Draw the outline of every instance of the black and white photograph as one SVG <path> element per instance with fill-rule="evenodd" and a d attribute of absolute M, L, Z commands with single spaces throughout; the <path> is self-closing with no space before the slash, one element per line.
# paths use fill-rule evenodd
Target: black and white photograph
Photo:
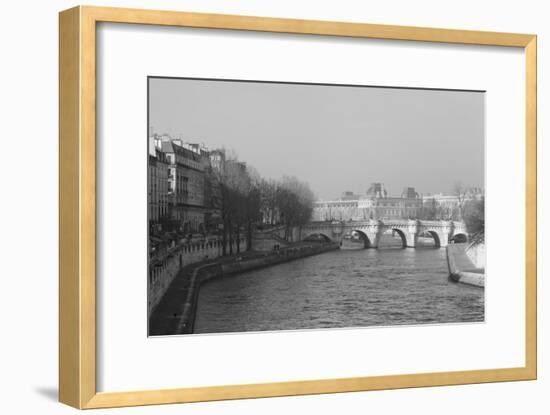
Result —
<path fill-rule="evenodd" d="M 386 327 L 433 324 L 485 322 L 485 91 L 223 79 L 180 78 L 152 76 L 147 79 L 148 97 L 147 165 L 148 269 L 148 336 L 320 329 Z"/>
<path fill-rule="evenodd" d="M 4 3 L 2 64 L 3 160 L 3 270 L 1 384 L 5 385 L 1 406 L 4 414 L 71 415 L 87 409 L 102 415 L 265 415 L 296 414 L 517 415 L 546 415 L 550 406 L 550 359 L 544 356 L 550 341 L 550 291 L 544 277 L 546 251 L 550 251 L 550 199 L 540 193 L 550 182 L 550 117 L 546 116 L 550 107 L 550 31 L 547 2 L 469 1 L 444 5 L 434 0 L 375 2 L 300 1 L 92 0 L 87 2 L 28 0 Z"/>

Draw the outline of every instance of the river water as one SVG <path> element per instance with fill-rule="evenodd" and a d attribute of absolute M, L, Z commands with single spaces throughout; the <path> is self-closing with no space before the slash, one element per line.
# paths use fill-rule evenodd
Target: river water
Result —
<path fill-rule="evenodd" d="M 400 249 L 399 242 L 391 238 L 378 249 L 356 250 L 338 250 L 209 282 L 202 287 L 199 294 L 194 333 L 208 333 L 325 328 L 460 322 L 478 322 L 484 320 L 484 290 L 449 281 L 444 249 L 424 247 Z"/>

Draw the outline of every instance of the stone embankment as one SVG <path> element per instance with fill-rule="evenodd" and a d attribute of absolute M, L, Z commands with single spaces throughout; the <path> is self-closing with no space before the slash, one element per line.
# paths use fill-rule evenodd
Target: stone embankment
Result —
<path fill-rule="evenodd" d="M 189 265 L 204 261 L 206 259 L 213 259 L 221 257 L 223 252 L 223 244 L 218 236 L 202 237 L 195 239 L 186 239 L 181 242 L 165 250 L 162 254 L 158 254 L 150 260 L 149 268 L 148 311 L 149 315 L 163 297 L 170 285 L 181 269 Z M 238 241 L 236 238 L 226 244 L 227 250 L 232 249 L 234 253 L 238 247 L 245 252 L 247 248 L 247 242 L 245 237 L 241 237 Z"/>
<path fill-rule="evenodd" d="M 457 244 L 451 244 L 446 247 L 447 259 L 450 279 L 454 281 L 474 286 L 481 287 L 485 286 L 485 269 L 475 265 L 472 260 L 470 254 L 469 256 L 466 249 L 471 248 L 465 243 L 459 243 Z"/>
<path fill-rule="evenodd" d="M 149 321 L 149 335 L 163 335 L 192 333 L 195 319 L 198 297 L 201 285 L 210 280 L 290 261 L 334 250 L 340 247 L 335 243 L 309 244 L 301 243 L 268 253 L 264 252 L 248 252 L 241 255 L 198 263 L 182 268 L 171 284 L 165 294 L 151 314 Z"/>

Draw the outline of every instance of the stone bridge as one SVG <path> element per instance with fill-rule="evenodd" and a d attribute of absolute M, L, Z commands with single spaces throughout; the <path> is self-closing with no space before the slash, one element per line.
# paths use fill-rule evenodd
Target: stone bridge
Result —
<path fill-rule="evenodd" d="M 365 248 L 377 248 L 382 234 L 388 231 L 395 231 L 401 238 L 403 243 L 403 247 L 416 247 L 418 236 L 422 234 L 428 234 L 433 237 L 436 247 L 445 247 L 450 242 L 455 240 L 466 241 L 467 239 L 466 229 L 463 222 L 449 221 L 441 221 L 389 219 L 390 220 L 340 221 L 311 222 L 303 227 L 301 231 L 301 241 L 313 235 L 320 235 L 324 236 L 332 241 L 340 242 L 346 233 L 354 231 L 358 232 L 365 242 Z"/>

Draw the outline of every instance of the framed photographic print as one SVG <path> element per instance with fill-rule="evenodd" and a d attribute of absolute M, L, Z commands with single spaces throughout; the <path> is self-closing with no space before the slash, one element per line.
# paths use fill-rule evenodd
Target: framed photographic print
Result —
<path fill-rule="evenodd" d="M 536 39 L 534 35 L 80 6 L 60 13 L 60 401 L 80 409 L 536 379 Z"/>

